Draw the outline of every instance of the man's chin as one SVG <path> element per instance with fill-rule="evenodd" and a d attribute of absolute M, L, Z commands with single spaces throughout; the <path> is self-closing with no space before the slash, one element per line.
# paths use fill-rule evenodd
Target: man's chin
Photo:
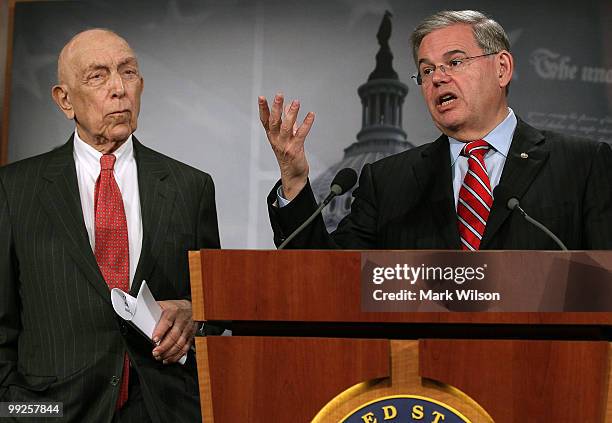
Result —
<path fill-rule="evenodd" d="M 447 135 L 452 136 L 460 131 L 462 127 L 463 121 L 456 119 L 442 119 L 434 121 L 435 124 L 440 131 Z"/>
<path fill-rule="evenodd" d="M 132 126 L 125 124 L 127 125 L 119 125 L 114 127 L 108 131 L 108 138 L 111 142 L 116 143 L 121 143 L 127 140 L 128 137 L 134 132 L 131 127 Z"/>

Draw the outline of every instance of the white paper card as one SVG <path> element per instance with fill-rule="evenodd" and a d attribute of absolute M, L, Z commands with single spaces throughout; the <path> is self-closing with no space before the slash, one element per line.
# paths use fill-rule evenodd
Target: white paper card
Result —
<path fill-rule="evenodd" d="M 162 309 L 155 300 L 145 281 L 143 281 L 136 298 L 118 288 L 111 289 L 111 302 L 116 313 L 125 320 L 130 322 L 146 336 L 152 339 L 153 332 L 162 314 Z M 187 355 L 178 360 L 180 364 L 185 364 Z"/>

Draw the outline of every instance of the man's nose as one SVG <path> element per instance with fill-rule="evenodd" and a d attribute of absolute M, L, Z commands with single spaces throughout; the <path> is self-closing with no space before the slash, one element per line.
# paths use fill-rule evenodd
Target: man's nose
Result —
<path fill-rule="evenodd" d="M 111 75 L 110 82 L 111 97 L 122 97 L 125 93 L 124 81 L 118 73 L 113 72 Z"/>
<path fill-rule="evenodd" d="M 432 74 L 432 81 L 434 84 L 438 84 L 442 82 L 447 82 L 450 77 L 449 76 L 447 72 L 447 68 L 443 65 L 438 65 L 434 70 Z"/>

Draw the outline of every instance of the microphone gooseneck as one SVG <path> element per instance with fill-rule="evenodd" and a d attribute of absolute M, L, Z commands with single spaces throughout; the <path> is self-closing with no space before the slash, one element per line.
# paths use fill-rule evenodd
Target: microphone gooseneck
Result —
<path fill-rule="evenodd" d="M 545 233 L 549 237 L 559 246 L 561 250 L 566 251 L 568 250 L 561 240 L 551 231 L 547 227 L 530 216 L 521 208 L 520 203 L 517 197 L 513 195 L 507 187 L 499 185 L 494 189 L 494 197 L 497 196 L 501 198 L 503 203 L 505 203 L 507 208 L 511 211 L 518 210 L 523 217 L 529 222 Z"/>

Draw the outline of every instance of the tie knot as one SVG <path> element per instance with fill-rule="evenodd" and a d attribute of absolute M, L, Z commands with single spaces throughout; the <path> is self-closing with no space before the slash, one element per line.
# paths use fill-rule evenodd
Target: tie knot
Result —
<path fill-rule="evenodd" d="M 467 157 L 471 155 L 476 155 L 482 158 L 490 148 L 490 145 L 484 140 L 476 140 L 467 143 L 464 147 L 461 154 Z"/>
<path fill-rule="evenodd" d="M 105 154 L 101 156 L 100 161 L 101 171 L 104 170 L 113 170 L 116 159 L 116 157 L 112 154 Z"/>

